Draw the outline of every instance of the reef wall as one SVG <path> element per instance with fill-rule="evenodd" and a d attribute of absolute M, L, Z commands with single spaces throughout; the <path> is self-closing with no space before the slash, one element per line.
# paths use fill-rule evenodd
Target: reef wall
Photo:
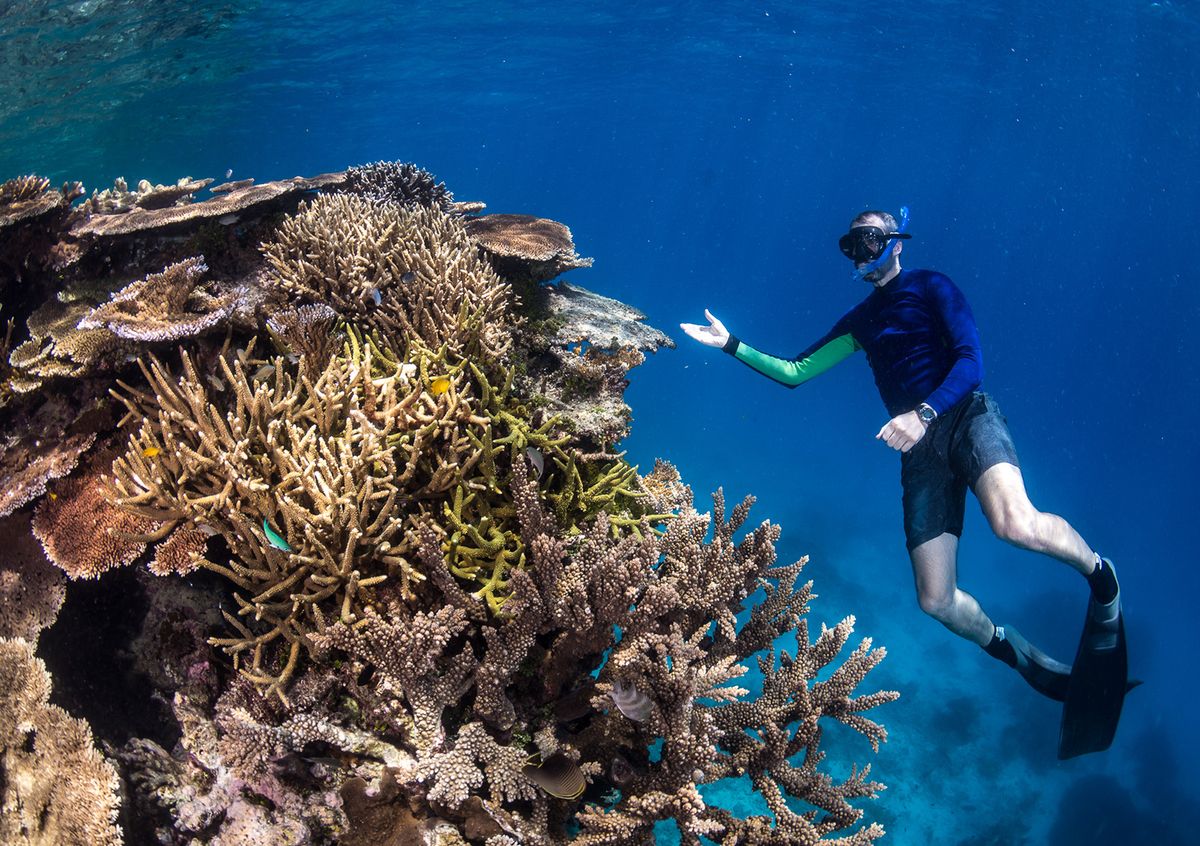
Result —
<path fill-rule="evenodd" d="M 765 522 L 741 534 L 753 500 L 700 513 L 678 472 L 664 460 L 644 475 L 616 450 L 631 422 L 623 397 L 628 371 L 670 341 L 631 307 L 553 278 L 592 262 L 577 255 L 567 226 L 519 214 L 484 215 L 413 164 L 381 162 L 331 174 L 266 183 L 190 180 L 93 192 L 29 176 L 0 185 L 0 298 L 7 321 L 0 367 L 0 587 L 6 592 L 0 644 L 0 696 L 4 701 L 1 828 L 8 843 L 121 843 L 210 844 L 651 844 L 657 822 L 673 820 L 684 843 L 760 844 L 871 843 L 883 834 L 851 801 L 877 794 L 868 765 L 838 781 L 821 769 L 823 727 L 840 721 L 877 748 L 887 733 L 863 713 L 899 694 L 855 690 L 885 653 L 865 638 L 845 657 L 852 616 L 810 638 L 805 560 L 776 567 L 777 526 Z M 119 622 L 137 635 L 119 651 L 151 690 L 161 728 L 151 737 L 94 717 L 103 750 L 81 717 L 49 703 L 50 679 L 35 647 L 56 667 L 44 634 L 73 592 L 64 582 L 124 592 L 86 623 L 103 633 Z M 761 796 L 771 815 L 742 818 L 704 798 L 700 787 L 738 778 Z M 736 684 L 754 659 L 764 678 L 757 696 Z M 776 637 L 795 631 L 797 653 L 775 652 Z"/>

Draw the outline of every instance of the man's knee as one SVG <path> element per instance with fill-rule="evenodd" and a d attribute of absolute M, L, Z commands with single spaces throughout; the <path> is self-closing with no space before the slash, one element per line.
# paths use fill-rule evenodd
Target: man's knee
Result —
<path fill-rule="evenodd" d="M 954 589 L 948 591 L 940 590 L 918 590 L 918 603 L 923 612 L 937 620 L 944 621 L 950 616 L 954 603 Z"/>
<path fill-rule="evenodd" d="M 1002 508 L 997 514 L 991 515 L 990 524 L 996 536 L 1006 542 L 1022 548 L 1032 548 L 1037 546 L 1038 540 L 1037 526 L 1039 513 L 1032 506 L 1022 505 Z"/>

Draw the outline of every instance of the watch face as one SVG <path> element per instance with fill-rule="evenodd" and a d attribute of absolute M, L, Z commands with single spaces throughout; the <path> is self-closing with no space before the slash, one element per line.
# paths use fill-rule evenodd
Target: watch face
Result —
<path fill-rule="evenodd" d="M 918 412 L 920 419 L 927 423 L 932 422 L 935 418 L 935 414 L 931 408 L 923 407 L 918 410 Z"/>

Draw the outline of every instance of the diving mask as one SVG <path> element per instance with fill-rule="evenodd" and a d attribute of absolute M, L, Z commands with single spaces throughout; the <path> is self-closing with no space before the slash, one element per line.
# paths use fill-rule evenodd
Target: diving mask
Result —
<path fill-rule="evenodd" d="M 911 234 L 900 232 L 885 232 L 882 228 L 873 225 L 853 226 L 849 232 L 839 239 L 839 248 L 846 257 L 856 262 L 871 262 L 881 257 L 892 239 L 911 239 Z"/>

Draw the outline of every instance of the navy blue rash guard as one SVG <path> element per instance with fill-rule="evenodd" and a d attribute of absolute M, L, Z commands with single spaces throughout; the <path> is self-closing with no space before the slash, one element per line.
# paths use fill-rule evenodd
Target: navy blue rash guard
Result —
<path fill-rule="evenodd" d="M 820 374 L 858 350 L 864 350 L 882 400 L 892 417 L 912 410 L 925 401 L 940 415 L 980 386 L 983 374 L 982 357 L 976 322 L 962 293 L 947 276 L 930 270 L 905 270 L 845 314 L 829 332 L 794 358 L 777 357 L 757 351 L 731 335 L 723 349 L 764 375 L 792 388 Z"/>

